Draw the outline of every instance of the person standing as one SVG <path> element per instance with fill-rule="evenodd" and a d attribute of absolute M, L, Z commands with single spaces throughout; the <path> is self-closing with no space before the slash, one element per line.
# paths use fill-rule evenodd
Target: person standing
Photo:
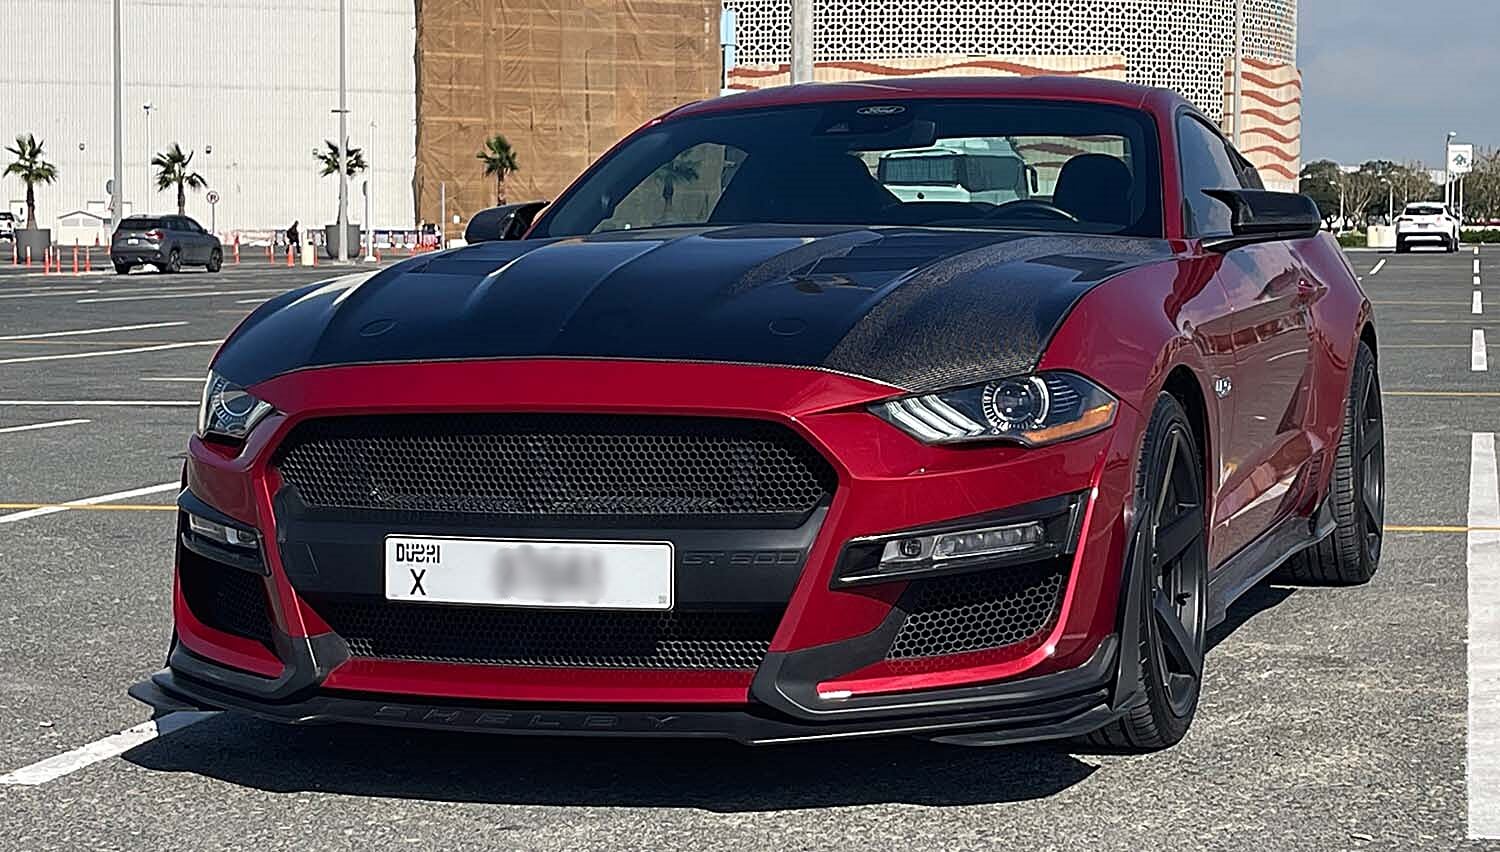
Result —
<path fill-rule="evenodd" d="M 289 249 L 294 251 L 298 250 L 300 246 L 299 221 L 295 219 L 286 231 L 286 237 Z"/>

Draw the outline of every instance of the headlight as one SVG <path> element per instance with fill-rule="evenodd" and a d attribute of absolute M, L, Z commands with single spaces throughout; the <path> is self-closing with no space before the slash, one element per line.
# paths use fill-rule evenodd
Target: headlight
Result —
<path fill-rule="evenodd" d="M 218 436 L 235 440 L 243 440 L 258 423 L 274 410 L 269 404 L 257 399 L 245 390 L 210 370 L 207 378 L 199 413 L 198 432 L 200 436 Z"/>
<path fill-rule="evenodd" d="M 1045 372 L 1040 374 L 1003 379 L 958 389 L 892 400 L 873 406 L 873 412 L 919 440 L 931 444 L 1005 440 L 1036 447 L 1101 431 L 1112 423 L 1118 402 L 1106 391 L 1075 373 Z"/>

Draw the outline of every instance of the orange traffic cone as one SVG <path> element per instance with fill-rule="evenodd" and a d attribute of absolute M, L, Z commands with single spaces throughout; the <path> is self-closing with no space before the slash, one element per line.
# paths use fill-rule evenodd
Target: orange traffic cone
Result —
<path fill-rule="evenodd" d="M 289 246 L 287 251 L 286 262 L 286 268 L 293 268 L 293 249 Z"/>
<path fill-rule="evenodd" d="M 78 247 L 75 245 L 72 252 L 72 271 L 75 276 L 80 273 L 78 258 Z"/>

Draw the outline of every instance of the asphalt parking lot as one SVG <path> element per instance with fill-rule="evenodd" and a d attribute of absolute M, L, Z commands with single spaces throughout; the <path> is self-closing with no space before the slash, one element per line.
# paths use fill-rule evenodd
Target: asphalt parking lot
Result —
<path fill-rule="evenodd" d="M 1203 702 L 1189 738 L 1171 750 L 1143 757 L 1090 754 L 1059 745 L 976 750 L 897 740 L 750 749 L 726 743 L 576 742 L 340 728 L 288 729 L 225 713 L 178 719 L 175 732 L 125 734 L 150 717 L 125 688 L 160 666 L 170 630 L 171 503 L 207 360 L 238 319 L 271 294 L 338 271 L 289 269 L 250 259 L 219 274 L 44 276 L 7 266 L 0 274 L 0 849 L 935 849 L 1483 849 L 1468 838 L 1466 768 L 1470 544 L 1496 500 L 1494 478 L 1476 470 L 1476 443 L 1499 422 L 1500 295 L 1486 285 L 1490 255 L 1351 253 L 1378 313 L 1388 450 L 1388 536 L 1381 574 L 1363 589 L 1324 589 L 1261 585 L 1212 637 Z M 29 777 L 25 770 L 61 753 L 73 756 Z M 90 762 L 88 758 L 140 741 L 122 754 Z"/>

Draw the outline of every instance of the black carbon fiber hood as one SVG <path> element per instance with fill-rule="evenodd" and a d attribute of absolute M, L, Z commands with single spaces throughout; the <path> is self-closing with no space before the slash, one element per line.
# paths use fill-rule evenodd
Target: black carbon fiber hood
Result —
<path fill-rule="evenodd" d="M 739 362 L 833 369 L 921 392 L 1030 370 L 1072 305 L 1094 285 L 1127 269 L 1171 258 L 1166 241 L 1092 236 L 932 229 L 744 226 L 628 232 L 584 238 L 490 243 L 413 259 L 372 275 L 351 276 L 283 294 L 255 311 L 221 350 L 214 368 L 232 380 L 248 386 L 295 369 L 362 363 L 485 358 L 578 357 Z"/>

